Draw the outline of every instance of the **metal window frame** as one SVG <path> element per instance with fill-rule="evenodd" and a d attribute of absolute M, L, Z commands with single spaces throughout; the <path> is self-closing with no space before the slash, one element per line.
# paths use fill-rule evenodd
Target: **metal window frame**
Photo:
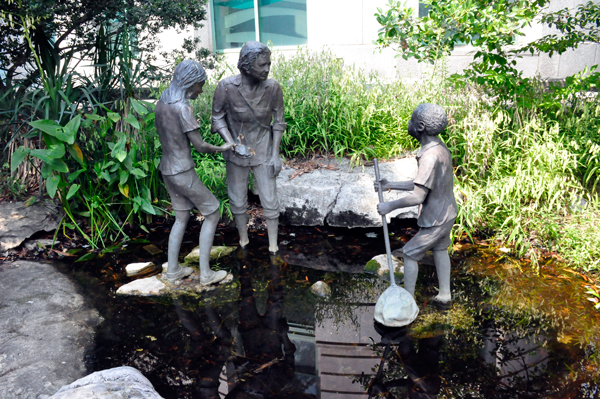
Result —
<path fill-rule="evenodd" d="M 210 20 L 212 34 L 213 50 L 215 53 L 226 54 L 224 53 L 239 51 L 242 47 L 238 48 L 218 49 L 217 47 L 216 32 L 216 28 L 214 6 L 214 0 L 210 0 L 209 3 L 210 10 L 211 16 L 210 14 L 211 22 Z M 260 42 L 260 33 L 259 10 L 259 0 L 254 0 L 255 33 L 255 40 Z M 306 44 L 294 46 L 274 46 L 275 49 L 280 49 L 284 50 L 291 49 L 295 49 L 308 46 L 308 41 Z"/>

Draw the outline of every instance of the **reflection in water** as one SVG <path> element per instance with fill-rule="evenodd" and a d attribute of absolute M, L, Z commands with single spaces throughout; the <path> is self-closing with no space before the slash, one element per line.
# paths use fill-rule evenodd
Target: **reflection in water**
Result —
<path fill-rule="evenodd" d="M 227 329 L 216 309 L 209 305 L 194 311 L 184 309 L 180 299 L 176 303 L 176 310 L 183 327 L 189 331 L 191 349 L 187 358 L 196 365 L 200 377 L 195 382 L 194 396 L 202 399 L 237 398 L 315 398 L 304 391 L 310 390 L 306 383 L 295 377 L 295 360 L 296 347 L 289 337 L 289 326 L 284 314 L 284 293 L 279 266 L 280 260 L 275 256 L 271 256 L 268 266 L 269 278 L 266 308 L 262 315 L 258 310 L 251 276 L 252 266 L 248 256 L 243 256 L 239 274 L 240 294 L 238 302 L 238 316 L 236 328 Z M 218 381 L 220 375 L 223 382 Z"/>
<path fill-rule="evenodd" d="M 415 345 L 407 327 L 395 328 L 387 327 L 375 322 L 375 328 L 381 337 L 381 343 L 385 348 L 376 376 L 369 384 L 369 397 L 381 394 L 387 398 L 394 399 L 398 397 L 419 398 L 437 398 L 440 391 L 441 379 L 439 366 L 440 360 L 440 349 L 444 338 L 441 334 L 423 338 L 417 340 L 417 345 Z M 383 375 L 384 364 L 388 359 L 391 352 L 392 344 L 396 349 L 396 353 L 401 361 L 406 377 L 391 379 L 387 376 L 395 374 L 388 372 L 385 379 Z"/>
<path fill-rule="evenodd" d="M 199 376 L 194 386 L 193 394 L 200 399 L 220 399 L 219 390 L 219 377 L 224 366 L 229 357 L 232 340 L 232 334 L 224 325 L 217 311 L 212 306 L 207 306 L 203 309 L 199 308 L 196 312 L 184 309 L 180 300 L 176 300 L 175 308 L 183 327 L 189 331 L 190 337 L 190 350 L 187 357 L 190 363 L 190 368 L 196 368 Z"/>

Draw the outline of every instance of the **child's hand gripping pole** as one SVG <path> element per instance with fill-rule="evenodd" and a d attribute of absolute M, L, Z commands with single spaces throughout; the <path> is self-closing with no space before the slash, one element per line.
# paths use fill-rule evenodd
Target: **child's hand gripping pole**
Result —
<path fill-rule="evenodd" d="M 382 221 L 384 234 L 384 238 L 386 249 L 388 264 L 390 275 L 390 282 L 392 286 L 396 285 L 395 281 L 391 251 L 389 237 L 387 221 L 385 215 L 382 215 Z M 378 184 L 378 188 L 379 203 L 384 202 L 383 197 L 380 180 L 380 177 L 378 163 L 378 159 L 373 159 L 376 178 Z"/>

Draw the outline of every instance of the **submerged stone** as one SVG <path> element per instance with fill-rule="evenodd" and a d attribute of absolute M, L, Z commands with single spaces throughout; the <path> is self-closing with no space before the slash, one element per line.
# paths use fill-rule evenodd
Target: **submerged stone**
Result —
<path fill-rule="evenodd" d="M 144 274 L 155 269 L 155 264 L 152 262 L 141 262 L 139 263 L 135 263 L 129 264 L 126 266 L 126 270 L 127 276 L 136 276 Z"/>
<path fill-rule="evenodd" d="M 213 246 L 210 253 L 209 260 L 213 261 L 217 259 L 225 257 L 231 255 L 238 247 L 224 246 Z M 197 246 L 183 259 L 186 264 L 199 264 L 199 247 Z"/>
<path fill-rule="evenodd" d="M 48 399 L 86 399 L 90 398 L 105 399 L 115 398 L 132 399 L 136 398 L 155 399 L 163 399 L 154 389 L 149 380 L 140 373 L 137 369 L 127 366 L 119 367 L 95 372 L 70 384 L 63 387 Z"/>
<path fill-rule="evenodd" d="M 330 295 L 331 293 L 331 289 L 325 282 L 321 281 L 318 281 L 311 286 L 311 291 L 316 295 L 322 297 L 326 297 Z"/>
<path fill-rule="evenodd" d="M 389 268 L 386 254 L 382 254 L 376 256 L 369 261 L 366 265 L 364 271 L 368 273 L 376 274 L 384 279 L 389 281 Z M 396 280 L 403 278 L 404 272 L 404 267 L 403 260 L 393 255 L 392 256 L 392 262 L 394 273 Z"/>

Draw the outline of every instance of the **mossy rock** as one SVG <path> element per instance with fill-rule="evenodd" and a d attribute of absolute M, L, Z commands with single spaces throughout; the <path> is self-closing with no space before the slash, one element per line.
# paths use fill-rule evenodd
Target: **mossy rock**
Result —
<path fill-rule="evenodd" d="M 224 246 L 213 246 L 208 260 L 213 261 L 231 255 L 238 247 Z M 198 265 L 199 261 L 199 248 L 197 245 L 184 259 L 184 263 L 193 266 Z"/>
<path fill-rule="evenodd" d="M 369 261 L 367 263 L 365 267 L 364 272 L 368 273 L 375 274 L 384 279 L 389 281 L 389 270 L 387 262 L 387 255 L 384 254 L 376 256 Z M 404 274 L 403 272 L 404 270 L 403 260 L 397 257 L 392 255 L 392 260 L 394 268 L 394 276 L 397 283 L 403 280 Z"/>

